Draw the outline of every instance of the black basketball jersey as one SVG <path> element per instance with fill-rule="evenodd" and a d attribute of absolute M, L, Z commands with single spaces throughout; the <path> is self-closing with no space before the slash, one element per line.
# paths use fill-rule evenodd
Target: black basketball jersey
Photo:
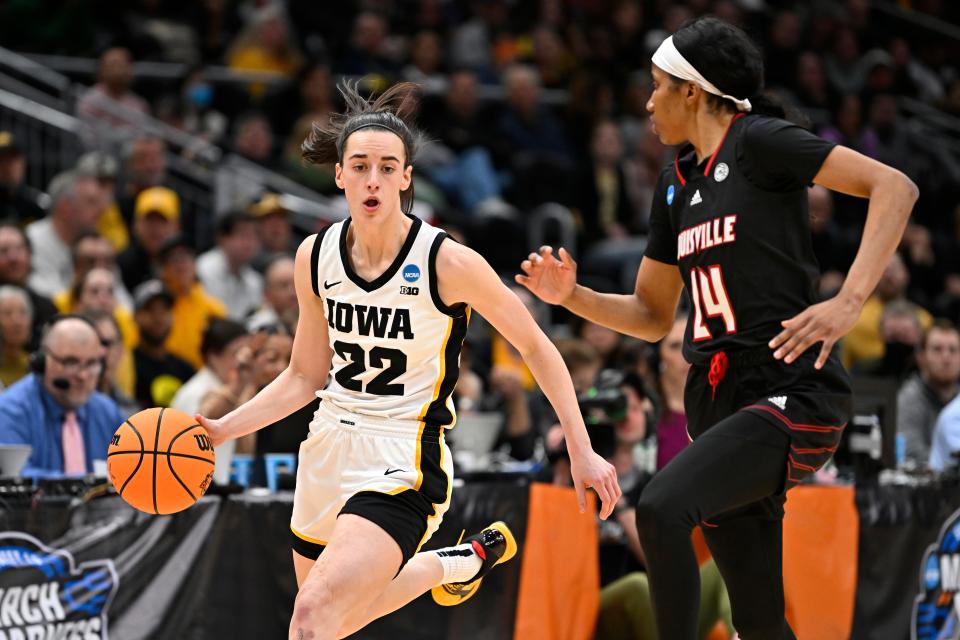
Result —
<path fill-rule="evenodd" d="M 652 206 L 649 239 L 645 255 L 660 262 L 678 265 L 689 297 L 691 309 L 684 344 L 684 356 L 692 363 L 703 364 L 716 352 L 765 346 L 781 329 L 780 321 L 794 316 L 815 301 L 815 286 L 819 271 L 812 247 L 806 190 L 834 145 L 789 122 L 769 117 L 737 114 L 714 154 L 698 164 L 692 144 L 681 149 L 674 162 L 660 174 Z"/>

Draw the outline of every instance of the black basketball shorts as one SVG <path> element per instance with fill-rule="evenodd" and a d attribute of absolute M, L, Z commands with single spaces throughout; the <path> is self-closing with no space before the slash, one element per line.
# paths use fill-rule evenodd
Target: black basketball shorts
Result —
<path fill-rule="evenodd" d="M 811 348 L 791 364 L 773 358 L 773 350 L 766 346 L 738 352 L 716 353 L 708 363 L 691 366 L 685 390 L 685 403 L 690 437 L 694 440 L 724 419 L 738 412 L 744 412 L 760 418 L 764 426 L 782 431 L 790 440 L 783 486 L 784 492 L 811 476 L 828 461 L 838 447 L 843 430 L 852 415 L 852 393 L 849 378 L 837 356 L 832 354 L 821 370 L 813 368 L 820 348 L 819 344 Z"/>

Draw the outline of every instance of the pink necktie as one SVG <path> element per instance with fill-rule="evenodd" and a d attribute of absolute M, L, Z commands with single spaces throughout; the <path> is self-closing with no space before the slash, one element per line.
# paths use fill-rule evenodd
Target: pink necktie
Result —
<path fill-rule="evenodd" d="M 62 431 L 62 437 L 64 468 L 64 474 L 86 474 L 86 468 L 84 443 L 75 411 L 66 411 Z"/>

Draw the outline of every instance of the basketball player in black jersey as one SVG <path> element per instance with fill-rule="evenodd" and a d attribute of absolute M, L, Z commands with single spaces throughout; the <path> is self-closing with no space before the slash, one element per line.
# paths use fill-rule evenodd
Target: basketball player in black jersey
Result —
<path fill-rule="evenodd" d="M 852 408 L 849 380 L 831 347 L 852 327 L 898 243 L 919 191 L 902 173 L 850 150 L 825 141 L 782 119 L 784 113 L 761 95 L 763 74 L 760 52 L 742 31 L 716 18 L 701 18 L 679 29 L 652 57 L 653 93 L 647 105 L 654 130 L 665 145 L 686 144 L 659 177 L 652 207 L 648 245 L 632 295 L 603 295 L 576 284 L 576 265 L 562 248 L 557 260 L 548 246 L 529 256 L 516 279 L 548 303 L 560 304 L 589 320 L 651 342 L 661 339 L 671 326 L 682 289 L 686 286 L 691 306 L 683 353 L 692 365 L 684 395 L 691 443 L 646 486 L 637 506 L 637 521 L 647 559 L 659 635 L 666 640 L 690 640 L 697 636 L 698 572 L 689 534 L 699 524 L 730 592 L 734 625 L 743 640 L 795 638 L 785 618 L 782 570 L 782 521 L 785 492 L 822 466 L 835 450 Z M 815 292 L 818 269 L 811 246 L 806 189 L 811 183 L 870 200 L 860 249 L 841 290 L 834 298 L 818 303 Z"/>

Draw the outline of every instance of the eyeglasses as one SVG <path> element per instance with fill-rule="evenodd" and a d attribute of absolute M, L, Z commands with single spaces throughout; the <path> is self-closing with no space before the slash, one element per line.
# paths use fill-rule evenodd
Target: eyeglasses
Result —
<path fill-rule="evenodd" d="M 48 349 L 44 352 L 52 359 L 68 374 L 85 373 L 99 373 L 103 366 L 103 362 L 102 358 L 93 359 L 84 361 L 74 357 L 63 357 L 55 355 Z"/>

